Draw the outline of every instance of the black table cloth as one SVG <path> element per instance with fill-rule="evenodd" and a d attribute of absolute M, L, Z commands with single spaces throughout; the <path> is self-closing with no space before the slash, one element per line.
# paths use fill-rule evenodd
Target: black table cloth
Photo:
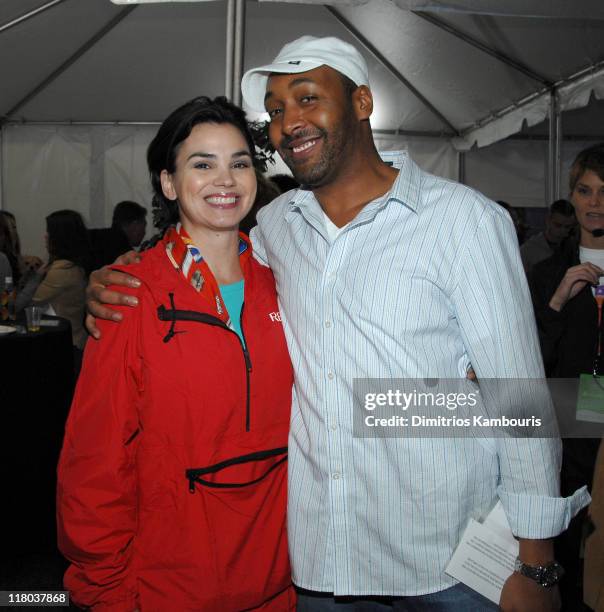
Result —
<path fill-rule="evenodd" d="M 52 549 L 55 545 L 55 507 L 56 465 L 62 441 L 64 426 L 73 391 L 73 353 L 70 322 L 56 317 L 45 317 L 59 322 L 56 327 L 42 327 L 40 331 L 33 333 L 25 332 L 0 335 L 0 476 L 4 491 L 0 498 L 3 520 L 1 531 L 2 543 L 1 548 L 4 562 L 16 553 Z"/>

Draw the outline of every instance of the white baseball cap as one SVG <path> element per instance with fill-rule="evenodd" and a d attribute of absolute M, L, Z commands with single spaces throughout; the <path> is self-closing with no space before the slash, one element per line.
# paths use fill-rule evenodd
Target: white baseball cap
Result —
<path fill-rule="evenodd" d="M 261 112 L 265 111 L 264 102 L 268 78 L 271 73 L 278 73 L 291 74 L 305 72 L 326 65 L 341 73 L 353 81 L 357 86 L 369 84 L 368 70 L 365 60 L 355 47 L 335 37 L 319 38 L 307 35 L 285 45 L 271 64 L 251 69 L 244 74 L 241 87 L 244 100 L 251 109 Z"/>

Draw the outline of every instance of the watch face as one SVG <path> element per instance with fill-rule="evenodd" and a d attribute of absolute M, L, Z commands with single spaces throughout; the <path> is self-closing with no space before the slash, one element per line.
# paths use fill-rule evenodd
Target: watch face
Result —
<path fill-rule="evenodd" d="M 550 587 L 558 583 L 564 574 L 564 571 L 561 565 L 556 562 L 553 562 L 545 566 L 533 566 L 523 563 L 517 558 L 516 565 L 516 571 L 519 571 L 523 575 L 535 581 L 543 587 Z"/>
<path fill-rule="evenodd" d="M 540 580 L 542 586 L 547 587 L 551 586 L 557 583 L 561 579 L 564 572 L 562 568 L 559 564 L 555 563 L 554 564 L 544 567 L 541 582 Z"/>

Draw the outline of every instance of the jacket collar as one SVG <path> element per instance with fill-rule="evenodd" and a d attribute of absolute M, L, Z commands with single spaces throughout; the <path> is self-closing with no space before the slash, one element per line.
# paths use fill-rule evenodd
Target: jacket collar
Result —
<path fill-rule="evenodd" d="M 198 293 L 210 303 L 215 314 L 228 325 L 230 324 L 229 316 L 216 280 L 210 269 L 198 249 L 180 223 L 169 228 L 162 239 L 167 257 L 175 268 L 180 272 L 187 283 Z M 251 244 L 246 235 L 240 232 L 239 237 L 239 254 L 240 264 L 243 271 L 252 253 Z"/>

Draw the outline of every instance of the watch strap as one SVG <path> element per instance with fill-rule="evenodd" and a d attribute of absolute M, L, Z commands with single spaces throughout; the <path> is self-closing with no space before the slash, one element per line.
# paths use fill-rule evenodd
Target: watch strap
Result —
<path fill-rule="evenodd" d="M 564 570 L 560 564 L 555 561 L 542 565 L 532 565 L 524 563 L 517 557 L 515 563 L 515 571 L 533 580 L 545 588 L 550 587 L 558 583 L 564 574 Z"/>

